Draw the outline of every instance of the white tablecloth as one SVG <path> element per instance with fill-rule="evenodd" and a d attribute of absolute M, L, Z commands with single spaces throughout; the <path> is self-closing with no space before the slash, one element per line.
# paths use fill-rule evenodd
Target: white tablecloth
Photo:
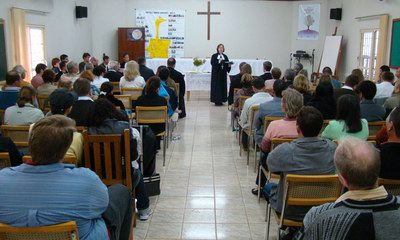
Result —
<path fill-rule="evenodd" d="M 229 59 L 234 63 L 231 70 L 229 74 L 231 75 L 235 75 L 239 73 L 239 65 L 241 62 L 245 62 L 251 65 L 252 69 L 252 75 L 256 75 L 258 76 L 263 74 L 263 62 L 266 60 L 246 59 Z M 183 75 L 187 72 L 194 71 L 197 69 L 193 64 L 193 58 L 180 58 L 175 60 L 177 61 L 176 65 L 176 70 L 180 71 Z M 157 68 L 161 65 L 167 65 L 167 59 L 157 58 L 152 59 L 147 59 L 147 67 L 151 68 L 156 74 Z M 210 59 L 206 59 L 206 62 L 201 66 L 198 69 L 199 72 L 211 72 L 211 68 Z"/>
<path fill-rule="evenodd" d="M 191 72 L 186 72 L 185 75 L 186 91 L 210 91 L 211 87 L 211 73 Z M 229 82 L 229 78 L 227 75 L 227 89 L 229 89 L 230 81 Z"/>

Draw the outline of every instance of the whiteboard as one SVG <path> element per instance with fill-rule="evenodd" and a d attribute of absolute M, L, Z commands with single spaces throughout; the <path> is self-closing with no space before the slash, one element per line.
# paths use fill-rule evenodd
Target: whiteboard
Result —
<path fill-rule="evenodd" d="M 322 72 L 323 68 L 326 67 L 330 67 L 332 70 L 333 74 L 335 74 L 339 56 L 341 50 L 342 36 L 327 36 L 325 40 L 324 49 L 322 54 L 321 59 L 319 70 L 319 72 Z"/>

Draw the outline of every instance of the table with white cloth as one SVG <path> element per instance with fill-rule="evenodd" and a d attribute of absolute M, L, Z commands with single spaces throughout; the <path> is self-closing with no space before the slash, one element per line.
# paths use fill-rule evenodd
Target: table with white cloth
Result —
<path fill-rule="evenodd" d="M 211 73 L 188 71 L 190 72 L 185 72 L 185 79 L 187 95 L 187 99 L 189 100 L 190 98 L 190 91 L 210 91 L 211 87 Z M 227 89 L 229 89 L 230 84 L 229 77 L 227 77 Z"/>
<path fill-rule="evenodd" d="M 197 68 L 193 65 L 193 58 L 176 58 L 176 64 L 175 69 L 183 74 L 187 72 L 196 71 L 205 73 L 207 72 L 211 72 L 210 58 L 205 58 L 206 62 L 202 65 Z M 235 75 L 239 73 L 239 65 L 241 62 L 245 62 L 251 65 L 252 69 L 252 74 L 258 76 L 263 74 L 263 62 L 266 60 L 260 59 L 230 59 L 233 63 L 231 70 L 229 74 L 231 75 Z M 167 59 L 163 58 L 155 58 L 151 59 L 147 59 L 146 62 L 147 67 L 151 68 L 155 72 L 157 72 L 157 68 L 161 65 L 167 66 Z"/>

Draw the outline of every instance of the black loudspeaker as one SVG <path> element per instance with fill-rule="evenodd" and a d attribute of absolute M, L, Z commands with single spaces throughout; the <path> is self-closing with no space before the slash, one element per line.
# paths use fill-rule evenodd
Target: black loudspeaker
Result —
<path fill-rule="evenodd" d="M 88 14 L 87 9 L 87 7 L 81 6 L 76 6 L 76 18 L 87 18 Z"/>
<path fill-rule="evenodd" d="M 332 8 L 334 9 L 330 9 L 330 19 L 337 20 L 341 20 L 342 16 L 342 8 Z"/>

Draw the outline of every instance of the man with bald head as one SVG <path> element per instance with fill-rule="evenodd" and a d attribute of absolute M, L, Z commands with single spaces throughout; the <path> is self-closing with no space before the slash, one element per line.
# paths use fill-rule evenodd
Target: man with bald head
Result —
<path fill-rule="evenodd" d="M 392 195 L 387 192 L 383 186 L 378 186 L 378 179 L 381 165 L 379 151 L 371 144 L 353 137 L 349 137 L 341 140 L 335 152 L 334 161 L 337 168 L 340 182 L 349 190 L 338 198 L 335 203 L 328 203 L 311 209 L 307 214 L 304 220 L 304 227 L 305 239 L 322 239 L 326 240 L 343 239 L 398 239 L 400 236 L 400 232 L 397 227 L 400 223 L 400 198 Z"/>

